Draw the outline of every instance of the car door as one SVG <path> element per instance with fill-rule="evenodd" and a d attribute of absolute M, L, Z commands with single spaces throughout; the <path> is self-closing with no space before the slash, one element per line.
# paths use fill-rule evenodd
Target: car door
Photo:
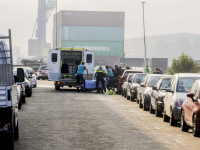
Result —
<path fill-rule="evenodd" d="M 129 80 L 130 81 L 132 82 L 129 82 L 128 81 L 127 88 L 127 95 L 130 96 L 130 93 L 131 85 L 134 78 L 134 75 L 130 75 Z"/>
<path fill-rule="evenodd" d="M 152 93 L 152 97 L 151 101 L 153 108 L 155 108 L 156 100 L 158 99 L 159 93 L 160 85 L 162 81 L 162 79 L 158 79 L 160 80 L 156 83 L 155 88 L 156 86 L 157 90 L 153 90 Z"/>

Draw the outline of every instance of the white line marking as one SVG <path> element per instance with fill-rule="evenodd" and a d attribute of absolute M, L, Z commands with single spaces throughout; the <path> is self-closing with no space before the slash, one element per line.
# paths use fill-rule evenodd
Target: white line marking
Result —
<path fill-rule="evenodd" d="M 156 129 L 160 129 L 161 128 L 155 127 Z"/>
<path fill-rule="evenodd" d="M 175 140 L 176 142 L 182 144 L 183 146 L 187 146 L 185 144 L 178 140 Z"/>

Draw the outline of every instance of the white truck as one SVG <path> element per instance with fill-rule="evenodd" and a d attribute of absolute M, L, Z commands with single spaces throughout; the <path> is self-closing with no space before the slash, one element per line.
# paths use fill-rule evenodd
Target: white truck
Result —
<path fill-rule="evenodd" d="M 94 58 L 95 53 L 93 51 L 89 51 L 83 48 L 58 48 L 55 50 L 49 50 L 49 64 L 48 62 L 49 71 L 48 80 L 51 81 L 56 81 L 54 82 L 55 88 L 56 90 L 60 90 L 60 87 L 68 86 L 71 87 L 76 87 L 77 85 L 76 75 L 78 66 L 83 60 L 85 63 L 85 65 L 88 70 L 88 77 L 85 70 L 84 75 L 85 80 L 91 80 L 93 79 L 95 63 L 95 56 Z"/>
<path fill-rule="evenodd" d="M 11 34 L 11 30 L 9 30 L 9 36 L 1 36 L 0 39 L 0 149 L 6 149 L 13 150 L 14 148 L 14 140 L 16 140 L 19 138 L 18 117 L 18 100 L 17 85 L 15 85 L 15 82 L 23 82 L 24 80 L 24 74 L 23 74 L 21 69 L 17 69 L 17 76 L 14 81 L 13 68 L 12 53 Z M 8 49 L 4 41 L 1 41 L 1 39 L 9 39 L 9 48 L 11 49 Z"/>

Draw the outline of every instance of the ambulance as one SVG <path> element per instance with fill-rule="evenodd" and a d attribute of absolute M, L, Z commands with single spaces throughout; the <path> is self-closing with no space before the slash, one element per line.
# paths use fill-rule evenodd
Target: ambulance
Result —
<path fill-rule="evenodd" d="M 55 88 L 56 90 L 60 90 L 60 87 L 68 86 L 69 87 L 76 87 L 77 85 L 77 80 L 76 80 L 78 65 L 83 61 L 85 62 L 85 66 L 88 70 L 88 77 L 86 71 L 84 72 L 84 76 L 85 80 L 91 80 L 93 79 L 95 64 L 95 52 L 82 48 L 57 48 L 54 50 L 49 50 L 49 60 L 48 65 L 49 69 L 48 80 L 50 81 L 54 81 Z"/>

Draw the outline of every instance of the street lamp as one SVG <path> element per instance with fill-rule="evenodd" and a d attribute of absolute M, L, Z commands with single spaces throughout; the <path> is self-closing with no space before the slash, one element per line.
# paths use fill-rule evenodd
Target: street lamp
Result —
<path fill-rule="evenodd" d="M 146 71 L 146 46 L 145 33 L 145 27 L 144 14 L 144 6 L 145 2 L 142 2 L 143 10 L 143 23 L 144 37 L 144 67 Z"/>

